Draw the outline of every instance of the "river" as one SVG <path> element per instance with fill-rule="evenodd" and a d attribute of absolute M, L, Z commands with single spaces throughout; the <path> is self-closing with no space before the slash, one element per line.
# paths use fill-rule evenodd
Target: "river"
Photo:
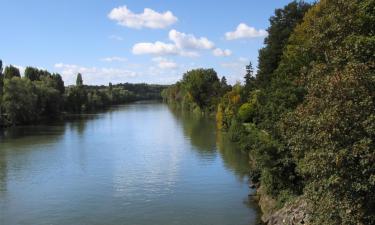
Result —
<path fill-rule="evenodd" d="M 227 139 L 223 134 L 215 131 L 215 122 L 211 119 L 175 112 L 165 104 L 154 102 L 140 102 L 132 104 L 114 107 L 106 112 L 73 117 L 65 121 L 33 126 L 23 126 L 6 129 L 0 133 L 0 224 L 5 225 L 123 225 L 249 225 L 256 224 L 258 213 L 256 205 L 248 197 L 248 161 L 246 155 L 240 153 Z"/>

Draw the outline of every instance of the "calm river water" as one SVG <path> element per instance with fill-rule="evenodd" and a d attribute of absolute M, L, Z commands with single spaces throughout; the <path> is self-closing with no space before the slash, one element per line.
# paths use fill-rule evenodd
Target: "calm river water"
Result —
<path fill-rule="evenodd" d="M 165 104 L 153 102 L 141 102 L 112 108 L 107 112 L 73 118 L 68 121 L 44 125 L 11 128 L 0 132 L 0 225 L 26 224 L 35 225 L 195 225 L 247 225 L 256 224 L 257 215 L 256 204 L 251 202 L 248 198 L 249 191 L 247 174 L 248 166 L 246 155 L 241 155 L 221 133 L 215 131 L 215 124 L 213 120 L 174 112 Z"/>

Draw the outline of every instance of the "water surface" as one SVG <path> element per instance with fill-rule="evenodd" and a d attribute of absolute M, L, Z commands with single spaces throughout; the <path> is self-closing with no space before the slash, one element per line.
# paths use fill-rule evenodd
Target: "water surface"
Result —
<path fill-rule="evenodd" d="M 172 111 L 165 104 L 152 102 L 142 102 L 113 108 L 108 112 L 82 116 L 65 122 L 44 125 L 19 127 L 3 130 L 0 135 L 0 224 L 8 225 L 19 224 L 44 225 L 96 225 L 178 225 L 246 225 L 255 224 L 257 212 L 255 204 L 248 200 L 248 164 L 246 156 L 241 154 L 221 133 L 215 132 L 214 121 Z"/>

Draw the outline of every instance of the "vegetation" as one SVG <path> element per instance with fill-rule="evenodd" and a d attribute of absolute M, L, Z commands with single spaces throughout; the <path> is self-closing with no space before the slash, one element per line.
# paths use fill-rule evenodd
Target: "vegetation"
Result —
<path fill-rule="evenodd" d="M 212 69 L 196 69 L 187 72 L 183 75 L 183 79 L 181 81 L 165 90 L 162 93 L 163 98 L 168 102 L 173 104 L 180 108 L 201 113 L 210 113 L 214 112 L 222 93 L 227 90 L 229 86 L 226 82 L 226 78 L 224 76 L 220 81 L 218 77 L 216 72 Z"/>
<path fill-rule="evenodd" d="M 111 105 L 127 103 L 132 101 L 152 99 L 161 99 L 160 92 L 167 86 L 159 85 L 135 84 L 129 84 L 129 83 L 105 86 L 88 86 L 83 84 L 82 75 L 78 73 L 75 86 L 65 87 L 62 78 L 59 74 L 52 74 L 45 70 L 41 70 L 31 67 L 26 67 L 23 78 L 17 68 L 11 65 L 6 67 L 3 72 L 1 59 L 0 61 L 0 127 L 3 126 L 34 123 L 43 119 L 51 119 L 59 117 L 63 112 L 70 113 L 78 113 L 97 110 L 104 109 Z"/>
<path fill-rule="evenodd" d="M 313 5 L 300 1 L 294 1 L 283 8 L 275 10 L 275 16 L 270 18 L 269 36 L 265 40 L 265 47 L 260 50 L 258 70 L 254 77 L 251 63 L 247 67 L 244 85 L 237 84 L 230 88 L 221 84 L 213 70 L 199 70 L 186 73 L 183 79 L 163 92 L 163 96 L 168 103 L 182 105 L 182 109 L 216 112 L 217 128 L 228 132 L 233 141 L 239 142 L 242 150 L 249 153 L 253 181 L 277 201 L 277 206 L 281 207 L 298 196 L 307 200 L 311 224 L 375 224 L 375 152 L 375 73 L 375 31 L 374 0 L 322 0 Z"/>

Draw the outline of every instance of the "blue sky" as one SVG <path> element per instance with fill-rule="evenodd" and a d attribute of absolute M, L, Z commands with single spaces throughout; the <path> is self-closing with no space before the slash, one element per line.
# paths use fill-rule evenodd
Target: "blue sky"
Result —
<path fill-rule="evenodd" d="M 285 0 L 263 0 L 199 1 L 195 0 L 185 1 L 167 0 L 163 1 L 151 0 L 95 0 L 0 0 L 1 11 L 0 16 L 1 25 L 0 38 L 0 57 L 6 65 L 11 64 L 21 68 L 32 66 L 60 73 L 67 85 L 72 84 L 75 80 L 76 73 L 82 72 L 85 84 L 102 84 L 126 82 L 140 82 L 170 84 L 180 79 L 185 71 L 196 68 L 214 68 L 220 77 L 225 75 L 231 84 L 242 79 L 245 65 L 250 61 L 257 66 L 258 49 L 262 47 L 266 29 L 269 25 L 268 18 L 273 15 L 275 9 L 282 7 L 291 1 Z"/>

